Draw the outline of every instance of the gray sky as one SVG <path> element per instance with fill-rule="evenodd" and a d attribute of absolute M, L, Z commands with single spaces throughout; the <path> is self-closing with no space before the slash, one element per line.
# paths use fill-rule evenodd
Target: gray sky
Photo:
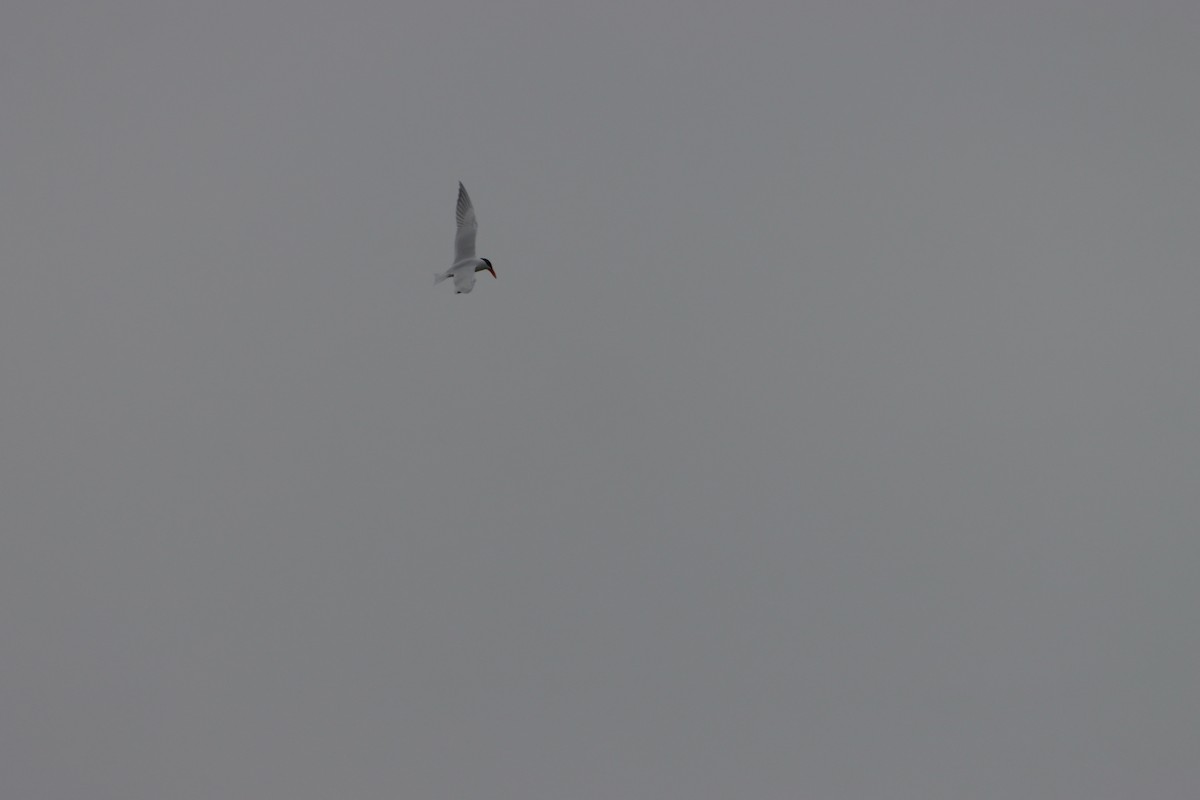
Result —
<path fill-rule="evenodd" d="M 1200 368 L 1200 157 L 1200 5 L 1193 2 L 437 2 L 13 2 L 0 6 L 0 791 L 20 800 L 807 798 L 1190 798 L 1200 783 Z M 480 218 L 479 248 L 500 274 L 461 298 L 431 277 L 450 264 L 457 180 L 469 188 Z"/>

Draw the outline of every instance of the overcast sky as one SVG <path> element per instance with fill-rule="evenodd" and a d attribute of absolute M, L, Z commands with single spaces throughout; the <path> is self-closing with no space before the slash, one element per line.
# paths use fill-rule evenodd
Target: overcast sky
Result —
<path fill-rule="evenodd" d="M 7 1 L 0 13 L 0 791 L 13 800 L 837 799 L 1195 798 L 1200 781 L 1200 4 L 1193 2 L 573 2 Z M 468 187 L 479 215 L 479 249 L 497 268 L 464 297 L 432 277 L 451 263 L 457 181 Z"/>

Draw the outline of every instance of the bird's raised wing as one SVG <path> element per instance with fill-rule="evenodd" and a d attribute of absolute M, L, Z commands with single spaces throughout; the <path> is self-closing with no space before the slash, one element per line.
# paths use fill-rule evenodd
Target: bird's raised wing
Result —
<path fill-rule="evenodd" d="M 463 259 L 475 258 L 475 246 L 477 227 L 476 215 L 470 198 L 461 181 L 459 187 L 456 211 L 457 224 L 455 242 L 455 264 Z"/>

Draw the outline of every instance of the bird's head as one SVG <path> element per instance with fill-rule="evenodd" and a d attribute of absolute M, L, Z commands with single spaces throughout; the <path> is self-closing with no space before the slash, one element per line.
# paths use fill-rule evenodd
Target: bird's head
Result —
<path fill-rule="evenodd" d="M 484 258 L 480 259 L 483 263 L 478 266 L 475 271 L 478 272 L 486 270 L 490 272 L 493 276 L 493 279 L 497 277 L 492 264 L 489 259 Z"/>

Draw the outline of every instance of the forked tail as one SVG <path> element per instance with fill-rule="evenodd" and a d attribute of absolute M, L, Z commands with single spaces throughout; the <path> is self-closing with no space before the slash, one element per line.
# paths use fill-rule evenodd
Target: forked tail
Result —
<path fill-rule="evenodd" d="M 435 285 L 448 278 L 451 276 L 449 271 L 442 273 L 435 273 Z"/>

